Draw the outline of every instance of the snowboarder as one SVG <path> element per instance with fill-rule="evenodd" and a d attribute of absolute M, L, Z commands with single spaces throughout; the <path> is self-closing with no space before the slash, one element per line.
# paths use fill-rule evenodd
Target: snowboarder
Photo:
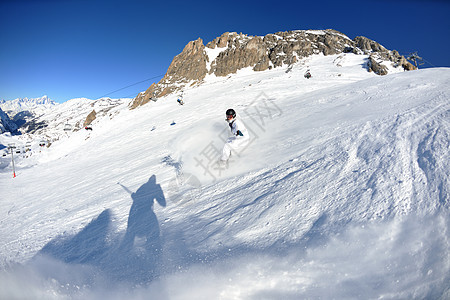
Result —
<path fill-rule="evenodd" d="M 248 144 L 249 140 L 249 135 L 247 130 L 243 123 L 240 120 L 236 119 L 236 113 L 233 108 L 226 111 L 226 120 L 231 130 L 231 136 L 227 140 L 223 148 L 222 155 L 219 162 L 219 165 L 224 166 L 226 165 L 231 154 L 231 150 L 235 150 L 243 149 Z"/>

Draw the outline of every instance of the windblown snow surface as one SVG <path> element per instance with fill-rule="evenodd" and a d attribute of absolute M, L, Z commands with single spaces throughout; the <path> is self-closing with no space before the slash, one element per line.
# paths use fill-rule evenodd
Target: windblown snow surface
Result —
<path fill-rule="evenodd" d="M 17 157 L 15 179 L 9 157 L 3 158 L 0 179 L 0 299 L 450 299 L 449 216 L 449 174 L 450 68 L 440 68 L 394 73 L 382 77 L 366 72 L 364 56 L 347 54 L 338 56 L 314 56 L 292 67 L 260 72 L 244 70 L 225 78 L 208 77 L 203 85 L 184 90 L 184 106 L 177 105 L 175 94 L 130 111 L 125 109 L 113 118 L 97 124 L 92 131 L 77 131 L 26 158 Z M 251 143 L 244 150 L 234 153 L 228 170 L 216 170 L 213 163 L 218 157 L 228 130 L 224 114 L 226 108 L 234 108 L 251 133 Z M 312 79 L 305 79 L 303 75 L 307 68 L 311 69 Z M 15 137 L 3 136 L 0 142 L 5 145 Z"/>

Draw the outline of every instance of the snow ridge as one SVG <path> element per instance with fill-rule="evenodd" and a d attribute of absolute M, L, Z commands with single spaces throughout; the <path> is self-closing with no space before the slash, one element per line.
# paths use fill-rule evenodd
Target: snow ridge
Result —
<path fill-rule="evenodd" d="M 19 98 L 12 100 L 0 100 L 0 108 L 5 111 L 10 113 L 12 116 L 20 112 L 25 111 L 29 111 L 36 114 L 43 113 L 41 112 L 50 109 L 57 105 L 54 101 L 50 99 L 46 95 L 38 98 Z"/>

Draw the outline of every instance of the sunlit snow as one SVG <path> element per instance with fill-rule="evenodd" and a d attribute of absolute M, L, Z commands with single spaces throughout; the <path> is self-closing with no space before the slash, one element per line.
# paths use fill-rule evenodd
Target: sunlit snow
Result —
<path fill-rule="evenodd" d="M 49 148 L 35 146 L 28 158 L 18 155 L 16 165 L 17 178 L 12 178 L 11 156 L 1 157 L 0 182 L 0 299 L 446 299 L 450 298 L 449 201 L 450 69 L 441 68 L 404 72 L 392 69 L 391 75 L 379 76 L 366 71 L 367 57 L 353 54 L 313 56 L 293 65 L 261 72 L 249 69 L 184 90 L 184 106 L 178 105 L 174 94 L 130 111 L 125 105 L 113 116 L 97 120 L 92 131 L 82 130 L 65 134 Z M 252 134 L 250 146 L 233 155 L 228 170 L 218 170 L 213 167 L 228 131 L 225 114 L 227 108 L 234 108 Z M 5 134 L 0 136 L 0 143 L 5 145 L 20 138 Z M 311 69 L 312 79 L 303 78 L 307 69 Z"/>

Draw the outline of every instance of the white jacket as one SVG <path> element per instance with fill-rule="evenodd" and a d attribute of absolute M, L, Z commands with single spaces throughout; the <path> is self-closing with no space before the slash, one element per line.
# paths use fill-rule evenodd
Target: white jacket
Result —
<path fill-rule="evenodd" d="M 250 140 L 248 131 L 243 123 L 239 120 L 235 119 L 233 122 L 228 124 L 230 127 L 232 136 L 228 138 L 225 144 L 222 152 L 221 161 L 226 161 L 229 159 L 232 150 L 236 151 L 238 154 L 249 144 Z"/>
<path fill-rule="evenodd" d="M 245 139 L 245 140 L 249 139 L 249 135 L 248 131 L 242 121 L 236 119 L 231 123 L 228 125 L 230 126 L 232 135 L 238 139 Z"/>

